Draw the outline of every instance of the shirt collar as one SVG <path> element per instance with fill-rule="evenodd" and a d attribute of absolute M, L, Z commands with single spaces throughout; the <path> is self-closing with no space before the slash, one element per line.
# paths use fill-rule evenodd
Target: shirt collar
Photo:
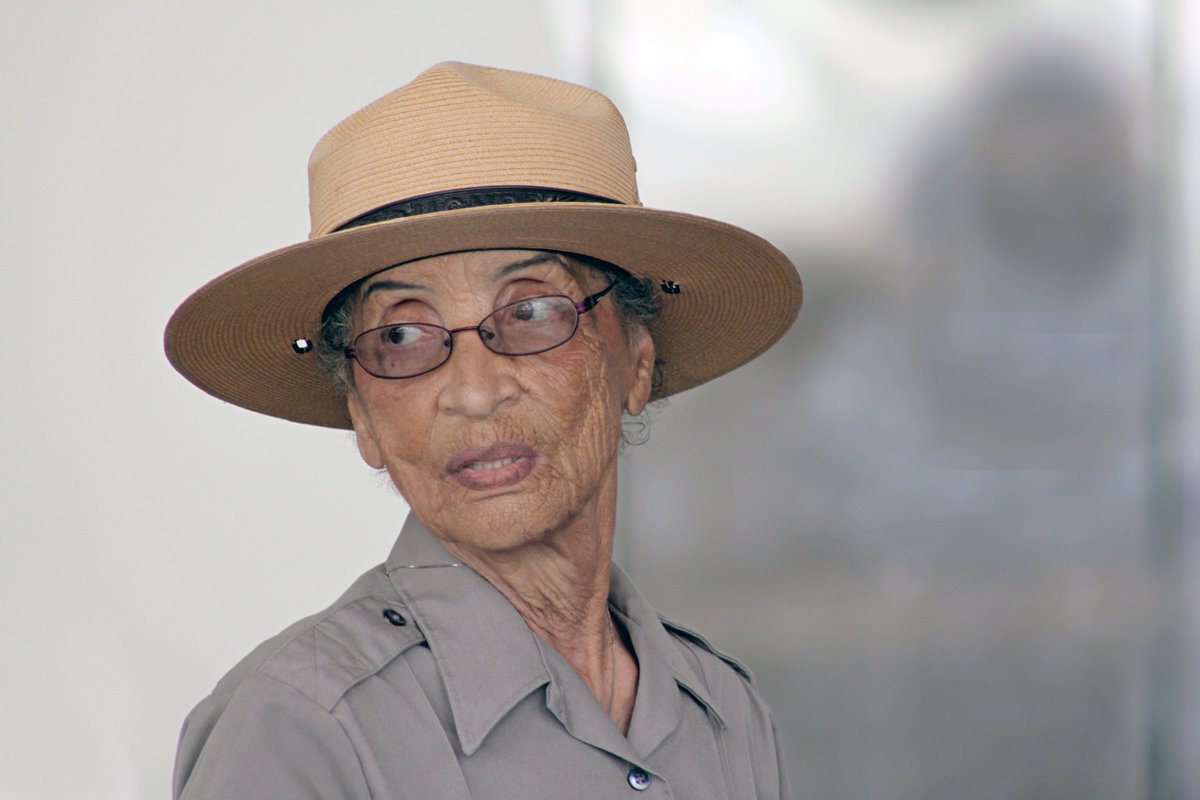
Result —
<path fill-rule="evenodd" d="M 424 635 L 445 686 L 459 742 L 465 755 L 476 751 L 493 727 L 522 699 L 545 684 L 558 682 L 547 665 L 546 646 L 538 639 L 509 601 L 482 576 L 454 559 L 435 536 L 410 514 L 385 564 L 388 575 Z M 666 631 L 656 613 L 640 595 L 626 575 L 613 564 L 609 602 L 627 628 L 639 661 L 639 686 L 628 743 L 641 754 L 652 752 L 678 725 L 682 714 L 680 686 L 724 724 L 701 672 L 684 657 L 680 644 Z"/>
<path fill-rule="evenodd" d="M 630 734 L 643 740 L 633 742 L 643 753 L 652 750 L 671 730 L 657 729 L 649 718 L 662 719 L 667 718 L 666 709 L 655 708 L 663 697 L 679 698 L 679 691 L 667 692 L 668 684 L 681 688 L 707 709 L 721 727 L 725 727 L 724 717 L 697 662 L 686 657 L 687 646 L 666 630 L 659 615 L 642 596 L 624 571 L 614 563 L 612 567 L 609 603 L 621 617 L 628 631 L 639 660 L 639 687 Z M 672 729 L 679 716 L 676 711 L 672 716 Z M 646 682 L 647 692 L 643 693 L 640 686 Z"/>
<path fill-rule="evenodd" d="M 492 585 L 466 565 L 459 565 L 432 534 L 411 513 L 386 563 L 386 571 L 426 639 L 444 685 L 462 751 L 468 755 L 474 752 L 495 724 L 525 696 L 550 680 L 532 633 L 514 607 Z"/>

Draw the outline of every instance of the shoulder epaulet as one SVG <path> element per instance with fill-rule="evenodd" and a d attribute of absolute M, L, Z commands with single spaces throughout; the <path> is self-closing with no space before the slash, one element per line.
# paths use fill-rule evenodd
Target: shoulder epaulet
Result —
<path fill-rule="evenodd" d="M 669 633 L 718 658 L 730 666 L 749 682 L 753 683 L 753 677 L 749 669 L 736 659 L 720 651 L 709 642 L 700 634 L 688 628 L 659 615 L 660 620 L 665 628 Z"/>
<path fill-rule="evenodd" d="M 424 641 L 424 636 L 407 611 L 396 598 L 368 595 L 358 597 L 332 609 L 303 627 L 260 664 L 258 671 L 291 686 L 322 707 L 330 711 L 350 688 L 379 670 L 410 647 Z"/>

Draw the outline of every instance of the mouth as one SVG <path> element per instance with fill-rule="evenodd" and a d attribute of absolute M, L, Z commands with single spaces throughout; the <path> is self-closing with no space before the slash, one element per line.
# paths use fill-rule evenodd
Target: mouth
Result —
<path fill-rule="evenodd" d="M 445 474 L 447 478 L 465 488 L 476 490 L 503 488 L 517 484 L 530 474 L 537 465 L 539 453 L 527 445 L 516 443 L 502 443 L 485 447 L 467 449 L 454 454 L 447 463 Z"/>

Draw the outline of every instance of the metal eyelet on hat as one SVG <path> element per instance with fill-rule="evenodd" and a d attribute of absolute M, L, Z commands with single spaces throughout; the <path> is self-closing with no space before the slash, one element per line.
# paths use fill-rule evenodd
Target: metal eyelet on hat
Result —
<path fill-rule="evenodd" d="M 670 280 L 663 280 L 661 283 L 661 289 L 666 294 L 679 294 L 681 291 L 681 287 L 677 282 Z"/>
<path fill-rule="evenodd" d="M 298 354 L 305 354 L 311 351 L 314 346 L 312 341 L 305 337 L 301 337 L 292 341 L 291 345 L 294 351 Z"/>

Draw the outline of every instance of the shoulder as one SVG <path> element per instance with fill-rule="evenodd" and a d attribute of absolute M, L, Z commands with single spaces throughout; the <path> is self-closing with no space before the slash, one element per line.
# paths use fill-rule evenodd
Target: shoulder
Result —
<path fill-rule="evenodd" d="M 753 676 L 747 667 L 735 658 L 717 649 L 703 636 L 694 630 L 668 619 L 660 614 L 659 618 L 664 628 L 681 646 L 687 652 L 701 664 L 723 671 L 730 669 L 748 683 L 753 684 Z"/>
<path fill-rule="evenodd" d="M 331 607 L 300 621 L 259 645 L 218 682 L 212 693 L 194 708 L 184 723 L 179 742 L 175 770 L 175 794 L 180 797 L 186 785 L 189 797 L 219 797 L 226 780 L 291 780 L 296 770 L 271 768 L 294 758 L 295 753 L 308 753 L 321 772 L 342 787 L 361 781 L 353 748 L 333 711 L 348 691 L 424 639 L 380 567 L 362 576 Z"/>
<path fill-rule="evenodd" d="M 286 685 L 315 705 L 330 711 L 348 690 L 424 639 L 380 566 L 361 577 L 331 606 L 290 626 L 254 649 L 220 680 L 208 701 L 225 701 L 253 676 L 265 677 Z"/>
<path fill-rule="evenodd" d="M 699 678 L 698 684 L 706 690 L 713 708 L 726 725 L 743 732 L 750 731 L 770 737 L 771 726 L 769 709 L 759 693 L 751 671 L 740 661 L 716 648 L 706 638 L 690 628 L 660 616 L 663 626 L 690 669 L 691 674 Z"/>

